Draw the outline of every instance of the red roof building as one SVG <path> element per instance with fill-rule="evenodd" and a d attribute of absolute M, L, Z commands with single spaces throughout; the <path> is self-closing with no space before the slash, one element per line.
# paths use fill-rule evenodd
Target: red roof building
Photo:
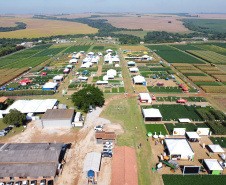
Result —
<path fill-rule="evenodd" d="M 137 165 L 136 160 L 136 156 L 135 149 L 125 146 L 124 146 L 114 149 L 113 161 L 112 166 L 112 178 L 111 185 L 138 185 Z"/>

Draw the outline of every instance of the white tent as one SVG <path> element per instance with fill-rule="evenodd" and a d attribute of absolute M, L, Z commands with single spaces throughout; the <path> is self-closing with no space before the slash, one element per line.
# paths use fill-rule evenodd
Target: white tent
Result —
<path fill-rule="evenodd" d="M 147 101 L 149 103 L 153 102 L 152 101 L 151 97 L 150 97 L 149 93 L 139 93 L 140 101 L 142 102 L 143 101 Z"/>
<path fill-rule="evenodd" d="M 57 81 L 61 81 L 59 82 L 63 81 L 63 76 L 59 75 L 58 75 L 54 77 L 53 76 L 53 81 L 56 82 Z"/>
<path fill-rule="evenodd" d="M 148 109 L 142 109 L 143 116 L 145 121 L 162 121 L 162 116 L 159 110 L 159 109 L 150 108 Z"/>
<path fill-rule="evenodd" d="M 108 81 L 97 81 L 96 84 L 99 85 L 108 85 Z"/>
<path fill-rule="evenodd" d="M 83 170 L 85 172 L 87 172 L 91 170 L 95 172 L 99 172 L 101 160 L 101 153 L 93 152 L 89 153 L 87 153 L 87 156 L 86 156 L 84 165 Z"/>
<path fill-rule="evenodd" d="M 77 59 L 71 59 L 69 62 L 70 64 L 75 63 L 77 63 Z"/>
<path fill-rule="evenodd" d="M 215 153 L 224 153 L 225 152 L 221 147 L 221 146 L 217 144 L 215 145 L 208 145 L 212 152 Z"/>
<path fill-rule="evenodd" d="M 92 63 L 90 62 L 88 62 L 83 64 L 82 63 L 81 68 L 88 68 L 92 66 Z"/>
<path fill-rule="evenodd" d="M 114 51 L 110 49 L 109 49 L 105 51 L 108 53 L 112 53 Z"/>
<path fill-rule="evenodd" d="M 77 78 L 82 81 L 87 81 L 88 79 L 88 77 L 83 77 L 81 76 Z"/>
<path fill-rule="evenodd" d="M 146 81 L 144 77 L 139 75 L 134 77 L 133 76 L 134 85 L 141 84 L 143 84 L 145 82 L 146 84 Z"/>
<path fill-rule="evenodd" d="M 218 159 L 204 159 L 205 164 L 207 165 L 208 169 L 212 171 L 217 170 L 217 171 L 220 170 L 220 171 L 223 170 L 223 169 L 217 160 Z"/>
<path fill-rule="evenodd" d="M 128 63 L 127 61 L 127 65 L 135 65 L 137 64 L 133 61 L 129 61 Z"/>
<path fill-rule="evenodd" d="M 94 52 L 89 52 L 88 55 L 94 55 Z"/>
<path fill-rule="evenodd" d="M 11 109 L 16 109 L 21 112 L 24 113 L 42 113 L 46 112 L 47 109 L 53 109 L 54 105 L 57 103 L 57 99 L 46 99 L 44 100 L 18 100 L 16 101 L 4 111 L 4 114 L 8 114 Z"/>
<path fill-rule="evenodd" d="M 133 68 L 129 68 L 130 72 L 134 72 L 137 73 L 139 71 L 137 67 L 131 67 Z"/>
<path fill-rule="evenodd" d="M 170 156 L 170 158 L 174 158 L 177 159 L 173 156 L 176 156 L 180 158 L 181 159 L 193 159 L 194 155 L 194 153 L 187 139 L 183 138 L 166 138 L 165 140 L 166 146 L 168 149 Z"/>
<path fill-rule="evenodd" d="M 117 71 L 113 69 L 109 69 L 107 72 L 107 75 L 110 76 L 116 76 L 117 75 Z"/>
<path fill-rule="evenodd" d="M 177 120 L 181 123 L 190 123 L 191 122 L 190 119 L 186 118 L 180 118 Z"/>
<path fill-rule="evenodd" d="M 120 65 L 119 64 L 115 64 L 115 67 L 120 67 Z"/>
<path fill-rule="evenodd" d="M 196 133 L 198 132 L 186 132 L 187 135 L 189 139 L 197 139 L 202 138 Z"/>
<path fill-rule="evenodd" d="M 108 76 L 106 75 L 104 76 L 103 77 L 103 81 L 107 81 L 108 80 Z"/>
<path fill-rule="evenodd" d="M 92 58 L 91 61 L 92 63 L 97 64 L 98 64 L 98 59 L 96 58 Z"/>

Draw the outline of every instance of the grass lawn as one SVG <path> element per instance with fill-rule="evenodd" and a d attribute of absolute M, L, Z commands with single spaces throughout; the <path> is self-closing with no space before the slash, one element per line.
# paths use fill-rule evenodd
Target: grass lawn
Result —
<path fill-rule="evenodd" d="M 221 147 L 226 148 L 226 137 L 210 137 L 211 141 L 215 144 L 219 144 Z"/>
<path fill-rule="evenodd" d="M 215 185 L 225 184 L 222 182 L 226 182 L 226 175 L 183 175 L 162 175 L 163 181 L 164 181 L 164 185 Z"/>
<path fill-rule="evenodd" d="M 136 150 L 137 162 L 138 174 L 138 178 L 139 184 L 145 185 L 156 184 L 161 184 L 159 175 L 152 173 L 152 169 L 155 165 L 152 155 L 152 151 L 150 146 L 148 142 L 146 141 L 147 137 L 146 136 L 147 132 L 144 124 L 143 123 L 143 119 L 136 101 L 136 98 L 122 98 L 113 101 L 105 108 L 101 115 L 103 117 L 110 120 L 114 123 L 118 123 L 122 126 L 126 133 L 117 136 L 117 142 L 118 146 L 123 146 L 125 145 L 133 148 Z M 113 109 L 115 105 L 119 105 L 126 110 L 124 114 L 121 113 L 122 111 L 117 112 Z M 140 150 L 136 147 L 142 142 L 142 146 Z M 134 128 L 137 127 L 137 130 Z"/>
<path fill-rule="evenodd" d="M 163 124 L 145 124 L 145 125 L 147 132 L 148 134 L 148 132 L 152 132 L 154 135 L 155 131 L 157 135 L 160 135 L 160 131 L 162 135 L 168 135 L 168 134 Z"/>
<path fill-rule="evenodd" d="M 21 133 L 21 131 L 27 129 L 23 127 L 25 126 L 21 126 L 19 127 L 15 127 L 8 133 L 4 136 L 2 137 L 0 137 L 0 140 L 8 138 L 13 136 L 19 133 Z M 0 130 L 2 130 L 10 125 L 3 123 L 3 119 L 1 117 L 0 122 Z M 12 133 L 13 130 L 15 133 Z"/>

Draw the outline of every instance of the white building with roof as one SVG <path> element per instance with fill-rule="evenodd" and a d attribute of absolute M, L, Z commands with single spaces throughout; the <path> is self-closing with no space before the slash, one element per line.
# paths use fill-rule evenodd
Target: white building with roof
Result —
<path fill-rule="evenodd" d="M 74 64 L 78 63 L 78 60 L 76 59 L 72 59 L 68 62 L 71 64 L 76 63 Z"/>
<path fill-rule="evenodd" d="M 133 76 L 133 81 L 134 85 L 142 85 L 146 86 L 147 82 L 145 78 L 143 76 L 139 75 L 138 75 L 134 77 Z"/>
<path fill-rule="evenodd" d="M 195 154 L 188 141 L 186 138 L 166 138 L 165 140 L 166 148 L 167 148 L 170 159 L 175 160 L 194 160 L 194 154 Z"/>
<path fill-rule="evenodd" d="M 150 97 L 149 93 L 139 93 L 140 102 L 145 103 L 151 103 L 152 102 L 152 98 Z"/>
<path fill-rule="evenodd" d="M 53 109 L 54 107 L 57 103 L 58 102 L 57 99 L 53 99 L 37 100 L 33 99 L 35 100 L 18 100 L 16 101 L 6 109 L 3 113 L 3 114 L 7 114 L 9 113 L 11 109 L 16 109 L 22 113 L 42 113 L 46 112 L 47 109 Z"/>
<path fill-rule="evenodd" d="M 107 76 L 116 76 L 117 75 L 117 71 L 114 69 L 109 69 L 107 72 Z"/>
<path fill-rule="evenodd" d="M 148 109 L 142 109 L 142 113 L 143 115 L 144 121 L 162 121 L 162 116 L 159 110 L 160 109 L 150 108 Z"/>
<path fill-rule="evenodd" d="M 63 80 L 63 76 L 59 75 L 58 75 L 54 77 L 53 78 L 53 82 L 62 82 Z"/>
<path fill-rule="evenodd" d="M 46 82 L 42 88 L 42 90 L 56 90 L 58 85 L 58 83 L 54 82 L 47 82 L 47 84 Z"/>
<path fill-rule="evenodd" d="M 136 67 L 132 67 L 128 69 L 130 70 L 129 71 L 132 73 L 138 73 L 139 69 Z"/>

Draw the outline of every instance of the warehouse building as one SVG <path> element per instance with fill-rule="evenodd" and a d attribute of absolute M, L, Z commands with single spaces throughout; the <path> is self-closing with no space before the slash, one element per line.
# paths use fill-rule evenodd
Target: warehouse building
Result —
<path fill-rule="evenodd" d="M 70 128 L 72 127 L 72 123 L 74 116 L 74 109 L 48 109 L 41 119 L 43 129 L 44 128 Z"/>
<path fill-rule="evenodd" d="M 61 150 L 62 152 L 63 143 L 6 143 L 4 144 L 0 144 L 0 159 L 1 157 L 0 164 L 0 182 L 9 182 L 24 181 L 26 180 L 31 181 L 35 180 L 39 182 L 44 179 L 47 181 L 53 181 L 59 171 L 57 173 L 57 168 L 62 159 L 62 155 Z"/>
<path fill-rule="evenodd" d="M 159 110 L 160 109 L 149 108 L 151 109 L 142 109 L 142 113 L 144 118 L 144 121 L 162 121 L 162 116 Z"/>

